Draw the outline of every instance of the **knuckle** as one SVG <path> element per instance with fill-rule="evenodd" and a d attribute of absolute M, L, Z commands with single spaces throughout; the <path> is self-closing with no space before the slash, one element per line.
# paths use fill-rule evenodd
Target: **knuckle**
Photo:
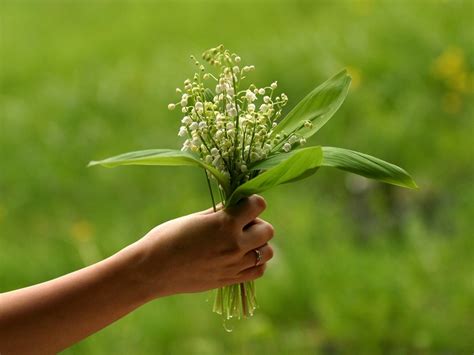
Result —
<path fill-rule="evenodd" d="M 236 230 L 238 226 L 238 224 L 236 218 L 231 214 L 225 212 L 220 215 L 222 215 L 221 220 L 222 228 L 225 228 L 227 231 L 232 230 Z"/>
<path fill-rule="evenodd" d="M 236 256 L 241 254 L 242 252 L 242 247 L 239 242 L 237 237 L 236 236 L 232 234 L 228 236 L 228 239 L 225 248 L 225 254 L 226 254 L 230 257 Z"/>

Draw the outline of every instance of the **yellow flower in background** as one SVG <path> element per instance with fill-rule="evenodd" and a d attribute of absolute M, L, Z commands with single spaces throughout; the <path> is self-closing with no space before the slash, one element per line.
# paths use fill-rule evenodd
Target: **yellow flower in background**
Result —
<path fill-rule="evenodd" d="M 103 258 L 102 257 L 93 239 L 94 233 L 94 229 L 93 225 L 89 222 L 85 220 L 79 220 L 71 225 L 70 230 L 70 234 L 74 241 L 77 250 L 84 264 L 85 265 L 89 265 L 94 263 Z"/>
<path fill-rule="evenodd" d="M 72 224 L 70 228 L 70 234 L 72 238 L 79 242 L 86 242 L 91 240 L 93 236 L 94 232 L 93 226 L 87 221 L 85 220 L 81 220 Z"/>
<path fill-rule="evenodd" d="M 442 109 L 446 112 L 452 114 L 458 113 L 461 109 L 463 104 L 463 95 L 472 91 L 473 87 L 472 82 L 474 77 L 474 73 L 469 71 L 463 49 L 456 47 L 449 47 L 440 54 L 433 62 L 431 70 L 433 76 L 443 82 L 449 91 L 442 96 L 441 103 Z"/>
<path fill-rule="evenodd" d="M 350 77 L 351 75 L 352 79 L 351 86 L 350 88 L 354 90 L 358 89 L 360 86 L 362 79 L 362 74 L 359 68 L 350 66 L 347 66 L 347 71 Z"/>
<path fill-rule="evenodd" d="M 435 77 L 441 80 L 452 90 L 461 93 L 466 93 L 473 90 L 472 80 L 473 82 L 474 73 L 469 70 L 465 57 L 464 51 L 460 48 L 454 47 L 450 47 L 434 60 L 432 67 L 432 72 Z"/>
<path fill-rule="evenodd" d="M 448 79 L 461 73 L 466 71 L 466 65 L 465 60 L 464 53 L 462 49 L 457 47 L 450 47 L 443 52 L 439 57 L 437 57 L 433 63 L 432 70 L 435 76 L 441 79 Z"/>

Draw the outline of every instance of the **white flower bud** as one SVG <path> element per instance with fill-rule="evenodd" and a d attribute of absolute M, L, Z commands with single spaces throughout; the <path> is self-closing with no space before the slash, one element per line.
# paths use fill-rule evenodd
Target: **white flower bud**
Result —
<path fill-rule="evenodd" d="M 181 100 L 180 104 L 183 108 L 184 107 L 187 105 L 187 100 L 183 100 L 185 99 Z"/>
<path fill-rule="evenodd" d="M 214 156 L 218 156 L 219 152 L 220 151 L 216 148 L 214 146 L 211 150 L 211 154 Z"/>
<path fill-rule="evenodd" d="M 216 139 L 220 139 L 224 133 L 222 130 L 217 130 L 215 134 Z"/>
<path fill-rule="evenodd" d="M 208 80 L 210 76 L 209 73 L 205 73 L 203 76 L 203 79 L 207 80 L 207 78 Z"/>
<path fill-rule="evenodd" d="M 187 130 L 186 127 L 182 126 L 181 126 L 178 133 L 178 136 L 183 137 L 187 134 Z"/>
<path fill-rule="evenodd" d="M 196 130 L 198 127 L 198 123 L 196 122 L 192 122 L 189 127 L 192 131 Z"/>
<path fill-rule="evenodd" d="M 306 140 L 303 136 L 301 139 L 300 137 L 299 143 L 302 145 L 306 143 Z"/>
<path fill-rule="evenodd" d="M 268 110 L 268 106 L 266 104 L 262 104 L 259 109 L 261 112 L 266 112 Z"/>
<path fill-rule="evenodd" d="M 251 102 L 255 101 L 257 97 L 256 96 L 251 90 L 246 90 L 246 94 L 245 95 L 248 101 Z"/>
<path fill-rule="evenodd" d="M 207 123 L 203 121 L 199 122 L 199 128 L 201 129 L 205 129 L 207 127 Z"/>
<path fill-rule="evenodd" d="M 254 112 L 255 110 L 255 105 L 253 104 L 249 104 L 248 107 L 248 111 L 250 112 Z"/>
<path fill-rule="evenodd" d="M 271 89 L 275 90 L 277 87 L 277 81 L 274 82 L 270 85 Z"/>
<path fill-rule="evenodd" d="M 213 161 L 213 157 L 211 155 L 207 155 L 205 158 L 205 162 L 209 164 Z"/>
<path fill-rule="evenodd" d="M 168 109 L 170 110 L 174 110 L 176 106 L 174 103 L 170 103 L 169 105 L 168 103 Z"/>
<path fill-rule="evenodd" d="M 268 104 L 270 101 L 270 97 L 268 96 L 264 96 L 263 101 L 264 99 L 264 102 Z"/>
<path fill-rule="evenodd" d="M 234 126 L 233 122 L 228 122 L 226 125 L 226 127 L 229 131 L 229 129 L 233 129 L 234 127 Z"/>
<path fill-rule="evenodd" d="M 258 92 L 260 95 L 264 95 L 265 93 L 265 89 L 261 88 L 258 90 Z"/>
<path fill-rule="evenodd" d="M 292 144 L 296 143 L 299 139 L 298 138 L 296 135 L 292 135 L 289 139 L 289 143 Z"/>
<path fill-rule="evenodd" d="M 183 124 L 188 125 L 192 123 L 192 119 L 188 116 L 184 116 L 182 120 L 181 121 Z"/>
<path fill-rule="evenodd" d="M 290 143 L 286 143 L 283 145 L 283 149 L 285 152 L 289 152 L 291 149 L 291 145 Z"/>
<path fill-rule="evenodd" d="M 198 110 L 202 110 L 203 108 L 203 103 L 198 101 L 198 102 L 195 103 L 195 108 Z"/>
<path fill-rule="evenodd" d="M 241 60 L 242 59 L 238 56 L 236 56 L 234 60 L 235 60 L 236 63 L 239 63 Z"/>
<path fill-rule="evenodd" d="M 231 117 L 235 117 L 237 114 L 237 112 L 235 108 L 230 108 L 232 109 L 228 110 L 228 112 Z"/>
<path fill-rule="evenodd" d="M 220 156 L 216 156 L 213 161 L 212 164 L 214 166 L 218 168 L 219 167 L 221 162 L 221 158 Z"/>
<path fill-rule="evenodd" d="M 241 172 L 242 172 L 244 173 L 248 171 L 248 169 L 246 165 L 244 164 L 243 163 L 240 167 Z"/>
<path fill-rule="evenodd" d="M 260 157 L 258 153 L 256 152 L 252 152 L 250 155 L 251 162 L 252 161 L 260 160 L 259 159 Z"/>
<path fill-rule="evenodd" d="M 240 72 L 240 68 L 238 66 L 234 66 L 233 68 L 233 72 L 236 74 Z"/>

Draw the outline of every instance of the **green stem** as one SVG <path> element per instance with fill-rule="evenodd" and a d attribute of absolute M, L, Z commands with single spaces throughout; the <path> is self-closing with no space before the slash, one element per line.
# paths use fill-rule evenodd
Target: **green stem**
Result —
<path fill-rule="evenodd" d="M 206 178 L 207 183 L 209 190 L 212 202 L 214 212 L 216 212 L 217 211 L 215 201 L 212 190 L 211 184 L 209 179 L 208 174 L 206 170 L 204 170 Z"/>

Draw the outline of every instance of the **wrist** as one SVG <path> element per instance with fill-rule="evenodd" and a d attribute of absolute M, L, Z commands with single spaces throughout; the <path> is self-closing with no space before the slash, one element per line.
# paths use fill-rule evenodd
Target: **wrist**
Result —
<path fill-rule="evenodd" d="M 160 276 L 160 271 L 151 266 L 155 263 L 150 262 L 152 257 L 146 247 L 139 241 L 123 249 L 111 258 L 116 258 L 119 265 L 121 277 L 125 281 L 123 284 L 126 289 L 133 292 L 131 296 L 133 301 L 141 305 L 157 298 L 171 294 L 167 290 L 165 278 Z M 160 257 L 154 256 L 153 259 L 157 259 Z"/>
<path fill-rule="evenodd" d="M 128 302 L 135 307 L 138 307 L 153 299 L 152 293 L 146 282 L 142 272 L 144 261 L 144 257 L 140 251 L 132 244 L 113 255 L 104 261 L 111 264 L 115 281 L 119 286 L 120 293 L 127 298 Z"/>

